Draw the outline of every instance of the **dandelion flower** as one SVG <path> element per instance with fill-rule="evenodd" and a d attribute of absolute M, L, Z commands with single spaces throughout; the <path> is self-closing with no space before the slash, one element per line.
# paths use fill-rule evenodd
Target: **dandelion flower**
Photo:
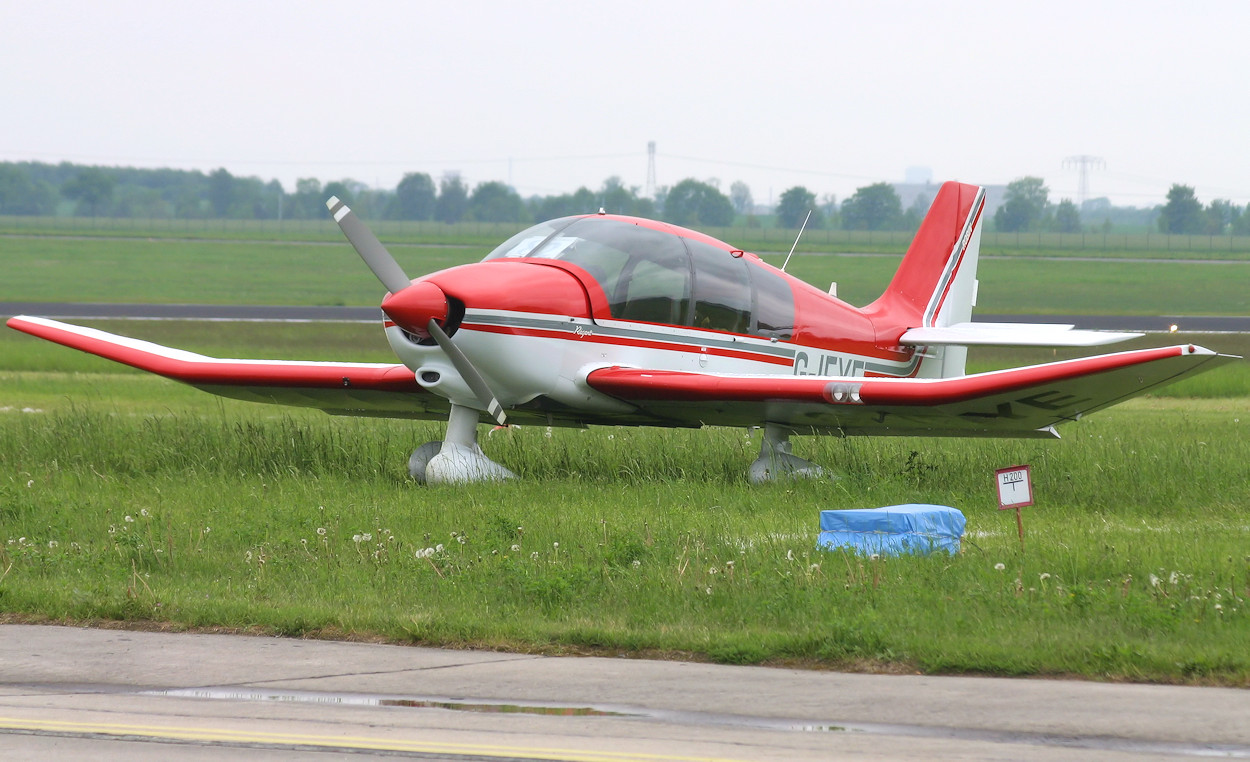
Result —
<path fill-rule="evenodd" d="M 49 540 L 48 545 L 49 549 L 54 549 L 59 545 L 58 541 L 54 540 Z"/>
<path fill-rule="evenodd" d="M 872 553 L 869 559 L 874 561 L 879 560 L 880 556 L 878 553 Z"/>
<path fill-rule="evenodd" d="M 352 538 L 353 542 L 357 544 L 361 542 L 363 538 L 361 534 L 354 534 Z"/>
<path fill-rule="evenodd" d="M 1005 570 L 1005 564 L 1004 564 L 1000 562 L 994 565 L 994 569 L 998 571 L 1002 571 Z"/>
<path fill-rule="evenodd" d="M 444 546 L 441 544 L 436 544 L 435 549 L 434 547 L 435 552 L 440 553 L 444 552 Z"/>
<path fill-rule="evenodd" d="M 373 537 L 371 533 L 367 533 L 363 534 L 362 538 L 364 542 L 368 542 L 372 541 Z"/>
<path fill-rule="evenodd" d="M 146 508 L 142 508 L 140 512 L 141 516 L 145 517 L 149 516 L 149 512 Z"/>
<path fill-rule="evenodd" d="M 514 544 L 510 546 L 510 551 L 514 552 L 518 552 L 520 551 L 520 547 L 518 544 Z"/>
<path fill-rule="evenodd" d="M 134 518 L 130 515 L 125 515 L 124 517 L 124 521 L 128 523 L 132 523 L 134 522 Z"/>
<path fill-rule="evenodd" d="M 705 588 L 705 591 L 707 595 L 711 595 L 712 593 L 712 588 L 709 586 Z"/>
<path fill-rule="evenodd" d="M 636 569 L 640 567 L 641 565 L 641 561 L 636 559 L 632 561 L 632 567 Z"/>
<path fill-rule="evenodd" d="M 316 529 L 316 533 L 320 536 L 325 536 L 327 531 L 325 527 L 319 527 Z"/>
<path fill-rule="evenodd" d="M 34 480 L 33 479 L 28 481 L 26 485 L 28 488 L 32 488 L 34 484 Z"/>
<path fill-rule="evenodd" d="M 793 551 L 788 549 L 787 551 L 786 558 L 789 561 L 794 561 L 795 559 L 793 553 Z"/>
<path fill-rule="evenodd" d="M 554 542 L 553 545 L 553 549 L 554 549 L 558 550 L 559 546 L 559 542 Z"/>
<path fill-rule="evenodd" d="M 537 561 L 539 557 L 539 555 L 537 551 L 535 551 L 531 553 L 531 560 Z"/>
<path fill-rule="evenodd" d="M 1047 580 L 1052 576 L 1048 573 L 1044 573 L 1039 574 L 1039 580 L 1041 581 L 1045 581 Z M 1153 574 L 1152 577 L 1153 579 Z"/>

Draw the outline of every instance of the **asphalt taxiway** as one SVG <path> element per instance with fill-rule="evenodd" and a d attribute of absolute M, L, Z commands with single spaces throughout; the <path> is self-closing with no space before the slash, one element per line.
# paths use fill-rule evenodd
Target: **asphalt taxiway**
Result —
<path fill-rule="evenodd" d="M 1047 680 L 857 674 L 630 659 L 562 657 L 227 635 L 137 632 L 50 626 L 0 625 L 0 758 L 7 760 L 69 757 L 139 762 L 150 759 L 329 759 L 361 755 L 456 760 L 602 760 L 1029 759 L 1058 760 L 1217 757 L 1250 758 L 1250 694 L 1248 690 Z"/>

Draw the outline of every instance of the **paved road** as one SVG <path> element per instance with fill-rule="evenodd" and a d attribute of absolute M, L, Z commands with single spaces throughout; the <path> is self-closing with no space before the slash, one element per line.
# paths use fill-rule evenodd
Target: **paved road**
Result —
<path fill-rule="evenodd" d="M 222 635 L 150 633 L 43 626 L 0 625 L 0 759 L 82 758 L 136 761 L 152 759 L 303 759 L 316 750 L 318 759 L 367 753 L 428 759 L 686 760 L 699 759 L 793 760 L 843 758 L 888 759 L 1056 760 L 1218 757 L 1250 758 L 1250 690 L 983 678 L 867 675 L 623 659 L 556 657 Z"/>
<path fill-rule="evenodd" d="M 376 322 L 382 319 L 382 312 L 376 307 L 261 306 L 209 305 L 92 304 L 27 302 L 0 302 L 0 316 L 23 314 L 64 319 L 112 318 L 259 321 L 291 321 Z M 1175 323 L 1181 331 L 1200 333 L 1250 333 L 1250 316 L 1073 316 L 1051 315 L 978 315 L 975 319 L 982 322 L 1032 322 L 1071 323 L 1082 329 L 1165 332 Z"/>

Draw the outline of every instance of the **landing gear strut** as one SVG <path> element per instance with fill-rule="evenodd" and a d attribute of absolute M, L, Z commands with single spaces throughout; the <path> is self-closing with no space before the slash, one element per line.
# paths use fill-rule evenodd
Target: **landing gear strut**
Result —
<path fill-rule="evenodd" d="M 413 452 L 409 461 L 409 473 L 417 482 L 428 484 L 460 484 L 485 481 L 499 481 L 516 477 L 513 472 L 485 456 L 477 443 L 477 427 L 479 420 L 479 410 L 452 404 L 445 441 L 426 443 Z"/>
<path fill-rule="evenodd" d="M 759 457 L 748 468 L 748 480 L 753 484 L 759 484 L 780 479 L 819 478 L 825 473 L 822 467 L 792 454 L 789 438 L 793 434 L 791 430 L 772 424 L 766 424 Z"/>

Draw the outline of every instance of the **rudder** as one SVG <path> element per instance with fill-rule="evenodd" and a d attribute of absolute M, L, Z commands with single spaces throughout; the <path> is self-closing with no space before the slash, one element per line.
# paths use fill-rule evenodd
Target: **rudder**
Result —
<path fill-rule="evenodd" d="M 883 295 L 862 310 L 875 326 L 878 342 L 884 345 L 894 344 L 907 329 L 922 327 L 940 327 L 969 321 L 976 298 L 977 282 L 976 278 L 985 194 L 982 187 L 947 181 L 942 185 L 903 260 Z M 965 346 L 921 348 L 923 358 L 916 375 L 923 377 L 950 377 L 964 374 Z"/>

